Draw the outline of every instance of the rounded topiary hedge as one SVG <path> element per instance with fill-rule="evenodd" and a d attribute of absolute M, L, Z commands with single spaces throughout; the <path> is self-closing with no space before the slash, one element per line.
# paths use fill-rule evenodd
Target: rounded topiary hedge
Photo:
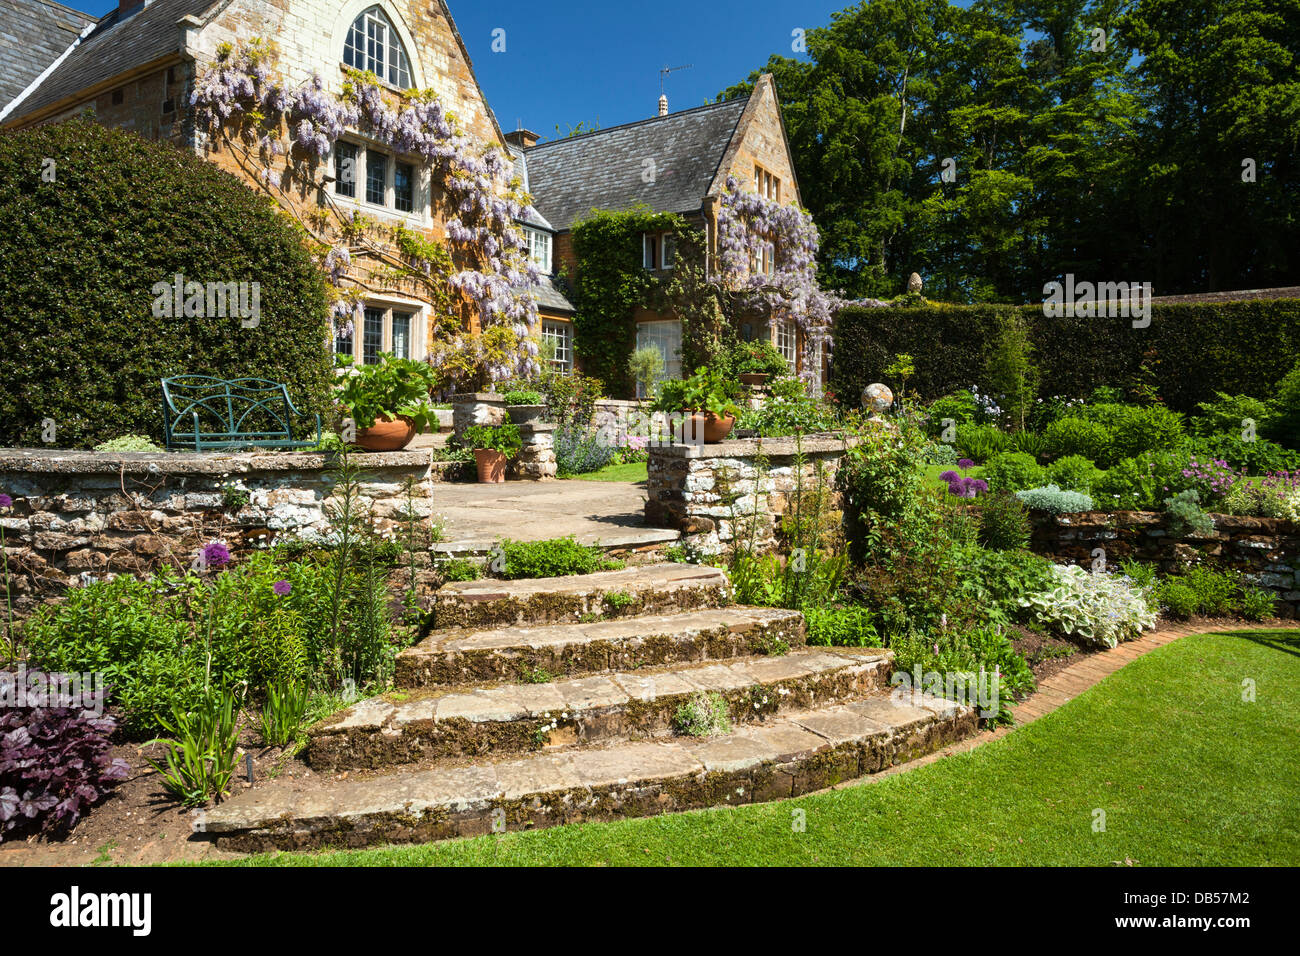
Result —
<path fill-rule="evenodd" d="M 306 248 L 300 227 L 265 196 L 192 153 L 81 119 L 67 123 L 0 135 L 0 319 L 0 445 L 49 446 L 45 420 L 55 423 L 55 447 L 85 447 L 132 432 L 162 440 L 160 378 L 185 372 L 228 377 L 254 376 L 285 382 L 295 403 L 309 412 L 323 411 L 331 378 L 325 281 Z M 255 328 L 235 317 L 156 317 L 156 283 L 171 283 L 178 273 L 189 283 L 260 283 L 260 311 Z"/>

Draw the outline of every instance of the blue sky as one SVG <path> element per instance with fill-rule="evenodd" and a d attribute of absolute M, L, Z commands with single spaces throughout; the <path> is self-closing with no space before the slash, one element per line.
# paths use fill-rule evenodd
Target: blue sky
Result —
<path fill-rule="evenodd" d="M 521 124 L 548 139 L 582 121 L 606 127 L 654 116 L 659 92 L 659 68 L 693 63 L 693 68 L 671 74 L 664 85 L 672 111 L 697 106 L 762 65 L 773 52 L 793 56 L 791 32 L 797 28 L 808 29 L 828 23 L 831 12 L 851 5 L 851 0 L 656 0 L 650 3 L 579 0 L 545 3 L 502 0 L 489 4 L 460 0 L 447 1 L 469 50 L 479 81 L 503 129 L 510 130 Z M 99 17 L 116 6 L 116 0 L 62 0 Z M 505 53 L 492 52 L 493 30 L 505 29 Z"/>

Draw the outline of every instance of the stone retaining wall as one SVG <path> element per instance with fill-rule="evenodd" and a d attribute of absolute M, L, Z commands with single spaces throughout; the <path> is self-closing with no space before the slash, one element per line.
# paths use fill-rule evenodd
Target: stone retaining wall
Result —
<path fill-rule="evenodd" d="M 763 549 L 775 543 L 777 524 L 801 489 L 807 509 L 820 486 L 829 509 L 839 509 L 833 481 L 842 456 L 854 440 L 831 435 L 813 435 L 801 439 L 781 438 L 732 440 L 711 444 L 670 444 L 650 448 L 648 468 L 648 498 L 645 509 L 647 525 L 681 530 L 685 544 L 714 553 L 734 537 L 737 525 L 746 534 L 750 520 L 756 522 L 756 544 Z"/>
<path fill-rule="evenodd" d="M 1032 550 L 1062 562 L 1073 562 L 1090 568 L 1095 560 L 1104 560 L 1111 569 L 1127 557 L 1155 563 L 1165 572 L 1198 562 L 1242 572 L 1251 583 L 1274 592 L 1283 617 L 1300 617 L 1300 582 L 1296 572 L 1300 565 L 1300 527 L 1291 522 L 1275 519 L 1214 514 L 1215 534 L 1204 538 L 1170 536 L 1163 513 L 1135 512 L 1092 512 L 1056 516 L 1034 513 Z"/>
<path fill-rule="evenodd" d="M 332 455 L 313 453 L 141 453 L 107 454 L 74 451 L 2 450 L 0 454 L 0 491 L 14 499 L 12 509 L 0 515 L 16 612 L 24 613 L 45 597 L 56 597 L 69 586 L 114 572 L 147 573 L 162 565 L 189 566 L 200 548 L 210 540 L 222 540 L 232 551 L 270 544 L 277 540 L 311 538 L 329 530 L 325 506 L 332 492 Z M 405 480 L 412 479 L 412 510 L 425 519 L 433 513 L 432 487 L 434 469 L 429 450 L 362 454 L 356 456 L 366 475 L 362 492 L 381 530 L 395 526 L 407 505 Z"/>

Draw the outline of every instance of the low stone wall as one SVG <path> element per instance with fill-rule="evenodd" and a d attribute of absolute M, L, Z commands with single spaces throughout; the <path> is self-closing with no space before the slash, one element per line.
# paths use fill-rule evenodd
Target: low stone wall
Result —
<path fill-rule="evenodd" d="M 841 459 L 854 440 L 836 436 L 818 435 L 795 438 L 746 439 L 707 444 L 669 444 L 649 448 L 648 495 L 645 511 L 647 525 L 681 530 L 685 544 L 714 553 L 734 537 L 737 524 L 746 533 L 751 520 L 756 523 L 756 545 L 766 548 L 775 542 L 777 525 L 800 488 L 809 501 L 821 484 L 829 508 L 839 508 L 833 481 Z"/>
<path fill-rule="evenodd" d="M 107 454 L 74 451 L 0 450 L 0 491 L 14 499 L 12 508 L 0 516 L 16 611 L 23 613 L 45 597 L 56 597 L 69 586 L 114 572 L 147 573 L 165 564 L 187 568 L 204 543 L 223 540 L 232 551 L 268 545 L 276 540 L 317 537 L 329 528 L 325 508 L 333 489 L 333 455 L 314 453 L 141 453 Z M 407 506 L 406 479 L 412 479 L 412 508 L 421 518 L 431 516 L 433 468 L 429 450 L 357 454 L 366 478 L 361 489 L 380 529 L 394 527 Z"/>
<path fill-rule="evenodd" d="M 1300 563 L 1300 525 L 1277 519 L 1213 514 L 1216 529 L 1212 536 L 1201 538 L 1171 536 L 1163 513 L 1135 512 L 1092 512 L 1056 516 L 1034 513 L 1032 550 L 1062 562 L 1073 562 L 1089 568 L 1100 559 L 1112 570 L 1123 559 L 1133 558 L 1155 563 L 1165 572 L 1198 562 L 1242 572 L 1249 581 L 1276 594 L 1283 616 L 1295 618 L 1300 610 L 1300 579 L 1296 576 Z"/>

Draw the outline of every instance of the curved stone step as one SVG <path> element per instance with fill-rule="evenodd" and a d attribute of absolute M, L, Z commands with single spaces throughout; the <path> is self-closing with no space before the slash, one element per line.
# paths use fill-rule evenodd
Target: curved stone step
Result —
<path fill-rule="evenodd" d="M 498 681 L 523 682 L 547 675 L 554 678 L 696 661 L 727 659 L 745 655 L 764 654 L 804 644 L 805 630 L 802 615 L 795 611 L 766 608 L 709 608 L 664 615 L 646 615 L 593 622 L 483 628 L 457 628 L 435 631 L 397 656 L 395 682 L 400 689 Z"/>
<path fill-rule="evenodd" d="M 446 584 L 435 593 L 430 618 L 432 628 L 489 627 L 507 625 L 576 622 L 587 616 L 594 618 L 627 617 L 644 614 L 661 614 L 700 608 L 725 606 L 730 600 L 730 583 L 724 570 L 692 564 L 664 563 L 582 575 L 514 580 L 484 579 Z"/>
<path fill-rule="evenodd" d="M 315 769 L 380 768 L 395 764 L 514 753 L 671 734 L 677 709 L 700 693 L 716 693 L 726 702 L 730 720 L 741 725 L 772 714 L 851 699 L 885 686 L 890 668 L 888 652 L 877 649 L 798 649 L 784 656 L 743 658 L 724 663 L 704 662 L 643 669 L 544 683 L 392 693 L 357 704 L 308 729 L 308 761 Z"/>
<path fill-rule="evenodd" d="M 898 704 L 888 692 L 878 692 L 855 702 L 792 713 L 715 738 L 623 743 L 603 748 L 533 754 L 519 758 L 347 779 L 284 779 L 254 788 L 199 816 L 194 829 L 211 834 L 222 848 L 252 851 L 420 842 L 597 820 L 609 820 L 708 807 L 769 801 L 814 791 L 912 759 L 969 735 L 979 725 L 975 709 L 923 695 L 910 703 Z"/>

